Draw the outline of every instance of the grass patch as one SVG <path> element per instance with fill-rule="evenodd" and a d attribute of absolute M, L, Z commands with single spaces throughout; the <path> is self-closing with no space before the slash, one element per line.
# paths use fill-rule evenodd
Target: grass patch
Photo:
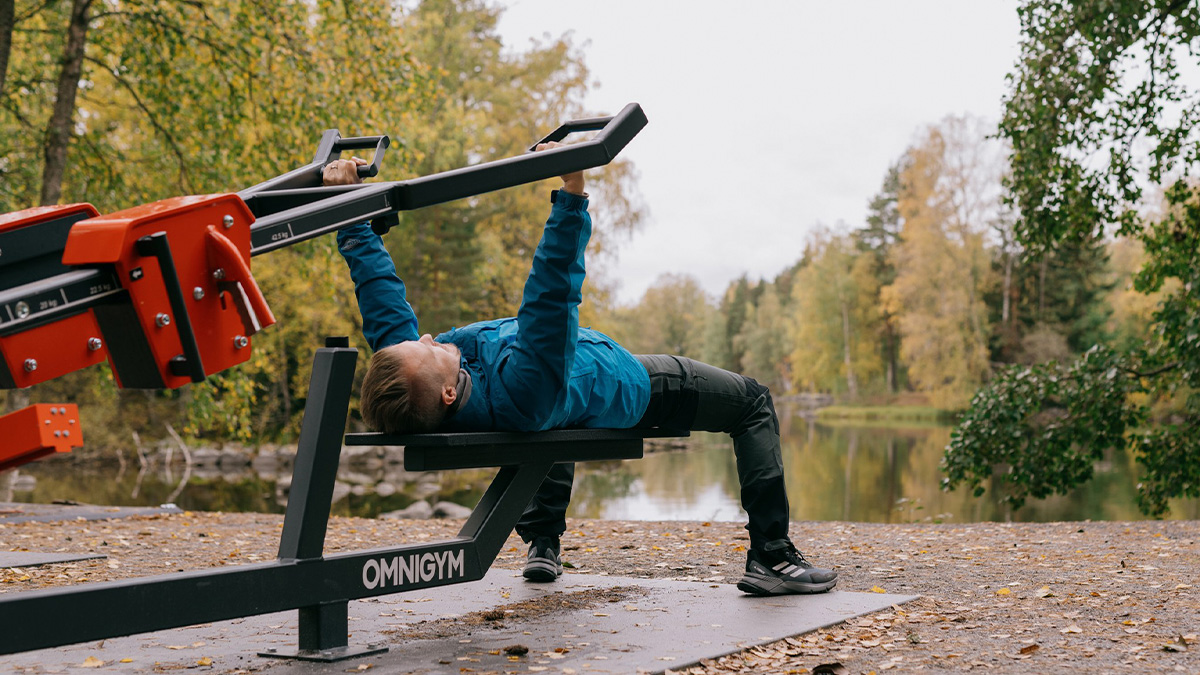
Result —
<path fill-rule="evenodd" d="M 816 414 L 818 419 L 829 420 L 921 422 L 947 424 L 955 422 L 958 416 L 955 412 L 927 406 L 909 406 L 901 405 L 879 406 L 863 406 L 836 405 L 817 409 Z"/>

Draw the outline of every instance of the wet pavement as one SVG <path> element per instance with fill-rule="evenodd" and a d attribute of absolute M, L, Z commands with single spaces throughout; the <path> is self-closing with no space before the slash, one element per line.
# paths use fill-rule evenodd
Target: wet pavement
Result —
<path fill-rule="evenodd" d="M 224 673 L 250 671 L 282 674 L 355 672 L 369 669 L 387 673 L 454 674 L 464 673 L 619 673 L 660 672 L 807 632 L 915 599 L 909 595 L 839 592 L 816 595 L 754 598 L 743 595 L 731 585 L 567 573 L 556 584 L 527 584 L 516 570 L 493 569 L 480 581 L 350 602 L 350 647 L 382 646 L 384 653 L 332 663 L 315 663 L 260 656 L 258 652 L 295 650 L 298 613 L 291 611 L 1 657 L 0 670 L 22 673 L 113 672 L 137 673 L 192 668 Z"/>

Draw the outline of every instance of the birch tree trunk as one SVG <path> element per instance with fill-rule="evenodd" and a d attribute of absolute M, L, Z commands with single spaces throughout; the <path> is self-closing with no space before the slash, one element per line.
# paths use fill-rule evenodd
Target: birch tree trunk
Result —
<path fill-rule="evenodd" d="M 856 378 L 853 367 L 853 363 L 851 347 L 851 331 L 848 305 L 844 300 L 840 303 L 843 331 L 843 346 L 844 362 L 846 369 L 846 375 L 848 391 L 851 397 L 856 399 L 858 395 Z"/>

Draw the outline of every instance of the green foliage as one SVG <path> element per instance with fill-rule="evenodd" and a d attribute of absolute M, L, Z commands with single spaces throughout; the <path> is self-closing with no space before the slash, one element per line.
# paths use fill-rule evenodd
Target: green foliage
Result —
<path fill-rule="evenodd" d="M 741 371 L 744 353 L 744 344 L 738 344 L 735 339 L 738 334 L 742 332 L 743 325 L 746 321 L 749 308 L 753 305 L 750 283 L 747 277 L 744 275 L 733 283 L 722 298 L 719 308 L 726 318 L 726 345 L 724 350 L 728 355 L 728 361 L 724 363 L 713 364 L 730 370 Z"/>
<path fill-rule="evenodd" d="M 735 337 L 734 345 L 743 352 L 743 372 L 777 392 L 783 392 L 789 389 L 786 357 L 789 346 L 787 339 L 787 318 L 774 285 L 764 283 L 756 305 L 749 307 L 742 331 Z"/>
<path fill-rule="evenodd" d="M 868 205 L 868 213 L 865 226 L 855 230 L 852 235 L 861 251 L 870 252 L 877 290 L 894 283 L 896 276 L 891 251 L 900 238 L 903 222 L 898 206 L 901 187 L 901 173 L 905 170 L 905 157 L 888 168 L 879 193 L 872 198 Z M 904 375 L 899 358 L 899 337 L 896 317 L 891 314 L 880 299 L 876 297 L 875 304 L 880 307 L 880 318 L 875 324 L 878 335 L 878 348 L 884 364 L 886 389 L 892 393 L 897 392 Z"/>
<path fill-rule="evenodd" d="M 811 262 L 796 273 L 792 293 L 790 361 L 792 379 L 797 389 L 812 391 L 846 391 L 852 398 L 858 396 L 860 383 L 865 383 L 882 371 L 877 340 L 880 333 L 879 286 L 873 269 L 875 258 L 857 252 L 850 237 L 821 233 L 809 245 L 808 257 Z"/>
<path fill-rule="evenodd" d="M 685 275 L 662 274 L 646 292 L 638 305 L 619 311 L 616 329 L 609 331 L 621 344 L 634 353 L 651 354 L 659 353 L 677 355 L 700 360 L 704 360 L 705 334 L 713 308 L 698 281 L 693 277 Z"/>
<path fill-rule="evenodd" d="M 1143 469 L 1138 505 L 1146 514 L 1164 514 L 1170 497 L 1200 495 L 1200 436 L 1195 432 L 1200 413 L 1200 304 L 1194 291 L 1200 262 L 1200 210 L 1195 189 L 1186 178 L 1200 160 L 1200 135 L 1197 130 L 1200 94 L 1182 72 L 1197 65 L 1196 41 L 1200 36 L 1200 7 L 1184 1 L 1030 0 L 1020 10 L 1025 37 L 999 133 L 1012 143 L 1012 171 L 1008 183 L 1020 216 L 1015 230 L 1019 242 L 1041 253 L 1069 258 L 1087 249 L 1108 227 L 1142 241 L 1146 260 L 1133 285 L 1140 292 L 1161 294 L 1145 343 L 1125 339 L 1120 353 L 1100 346 L 1089 351 L 1073 366 L 1045 365 L 1010 372 L 980 392 L 946 452 L 948 486 L 963 482 L 976 487 L 997 468 L 1017 499 L 1067 490 L 1091 477 L 1091 465 L 1105 449 L 1132 446 Z M 1142 217 L 1139 208 L 1145 185 L 1168 183 L 1166 215 L 1158 219 Z"/>
<path fill-rule="evenodd" d="M 985 491 L 984 485 L 997 473 L 1005 492 L 1003 499 L 1018 509 L 1027 498 L 1044 498 L 1055 493 L 1066 494 L 1072 487 L 1091 478 L 1095 462 L 1103 458 L 1106 452 L 1126 447 L 1126 434 L 1145 420 L 1145 409 L 1126 405 L 1129 395 L 1142 390 L 1140 382 L 1123 357 L 1104 347 L 1095 347 L 1069 367 L 1053 363 L 1009 367 L 976 394 L 948 444 L 942 465 L 947 475 L 943 486 L 951 490 L 964 483 L 979 497 Z"/>
<path fill-rule="evenodd" d="M 1081 239 L 1119 221 L 1125 234 L 1138 233 L 1137 203 L 1143 193 L 1142 178 L 1158 184 L 1176 171 L 1186 172 L 1200 160 L 1200 144 L 1195 123 L 1200 110 L 1200 93 L 1187 73 L 1195 64 L 1195 41 L 1200 35 L 1200 7 L 1186 0 L 1028 0 L 1019 10 L 1023 34 L 1020 60 L 1011 78 L 1000 134 L 1012 143 L 1012 171 L 1008 184 L 1021 214 L 1017 229 L 1018 238 L 1030 247 L 1050 248 L 1065 238 Z"/>
<path fill-rule="evenodd" d="M 1072 355 L 1078 355 L 1097 344 L 1108 344 L 1110 337 L 1106 330 L 1111 309 L 1106 300 L 1113 287 L 1107 249 L 1103 241 L 1089 237 L 1081 241 L 1073 240 L 1063 241 L 1055 249 L 1042 253 L 1036 260 L 1028 256 L 1017 270 L 1013 291 L 1015 296 L 1014 311 L 1022 334 L 1027 334 L 1041 326 L 1050 326 L 1063 337 Z"/>

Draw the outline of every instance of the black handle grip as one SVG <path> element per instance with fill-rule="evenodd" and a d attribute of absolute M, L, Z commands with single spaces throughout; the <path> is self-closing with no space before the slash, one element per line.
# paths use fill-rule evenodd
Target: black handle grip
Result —
<path fill-rule="evenodd" d="M 567 121 L 549 134 L 529 147 L 527 151 L 534 152 L 538 144 L 561 141 L 567 136 L 573 133 L 592 131 L 601 131 L 613 121 L 617 116 L 608 116 L 606 117 L 590 118 Z"/>
<path fill-rule="evenodd" d="M 375 150 L 372 162 L 368 165 L 358 166 L 357 173 L 360 178 L 373 177 L 377 175 L 381 167 L 385 151 L 390 145 L 390 137 L 386 135 L 374 136 L 340 138 L 334 144 L 332 152 L 337 153 L 346 150 L 374 148 Z"/>

